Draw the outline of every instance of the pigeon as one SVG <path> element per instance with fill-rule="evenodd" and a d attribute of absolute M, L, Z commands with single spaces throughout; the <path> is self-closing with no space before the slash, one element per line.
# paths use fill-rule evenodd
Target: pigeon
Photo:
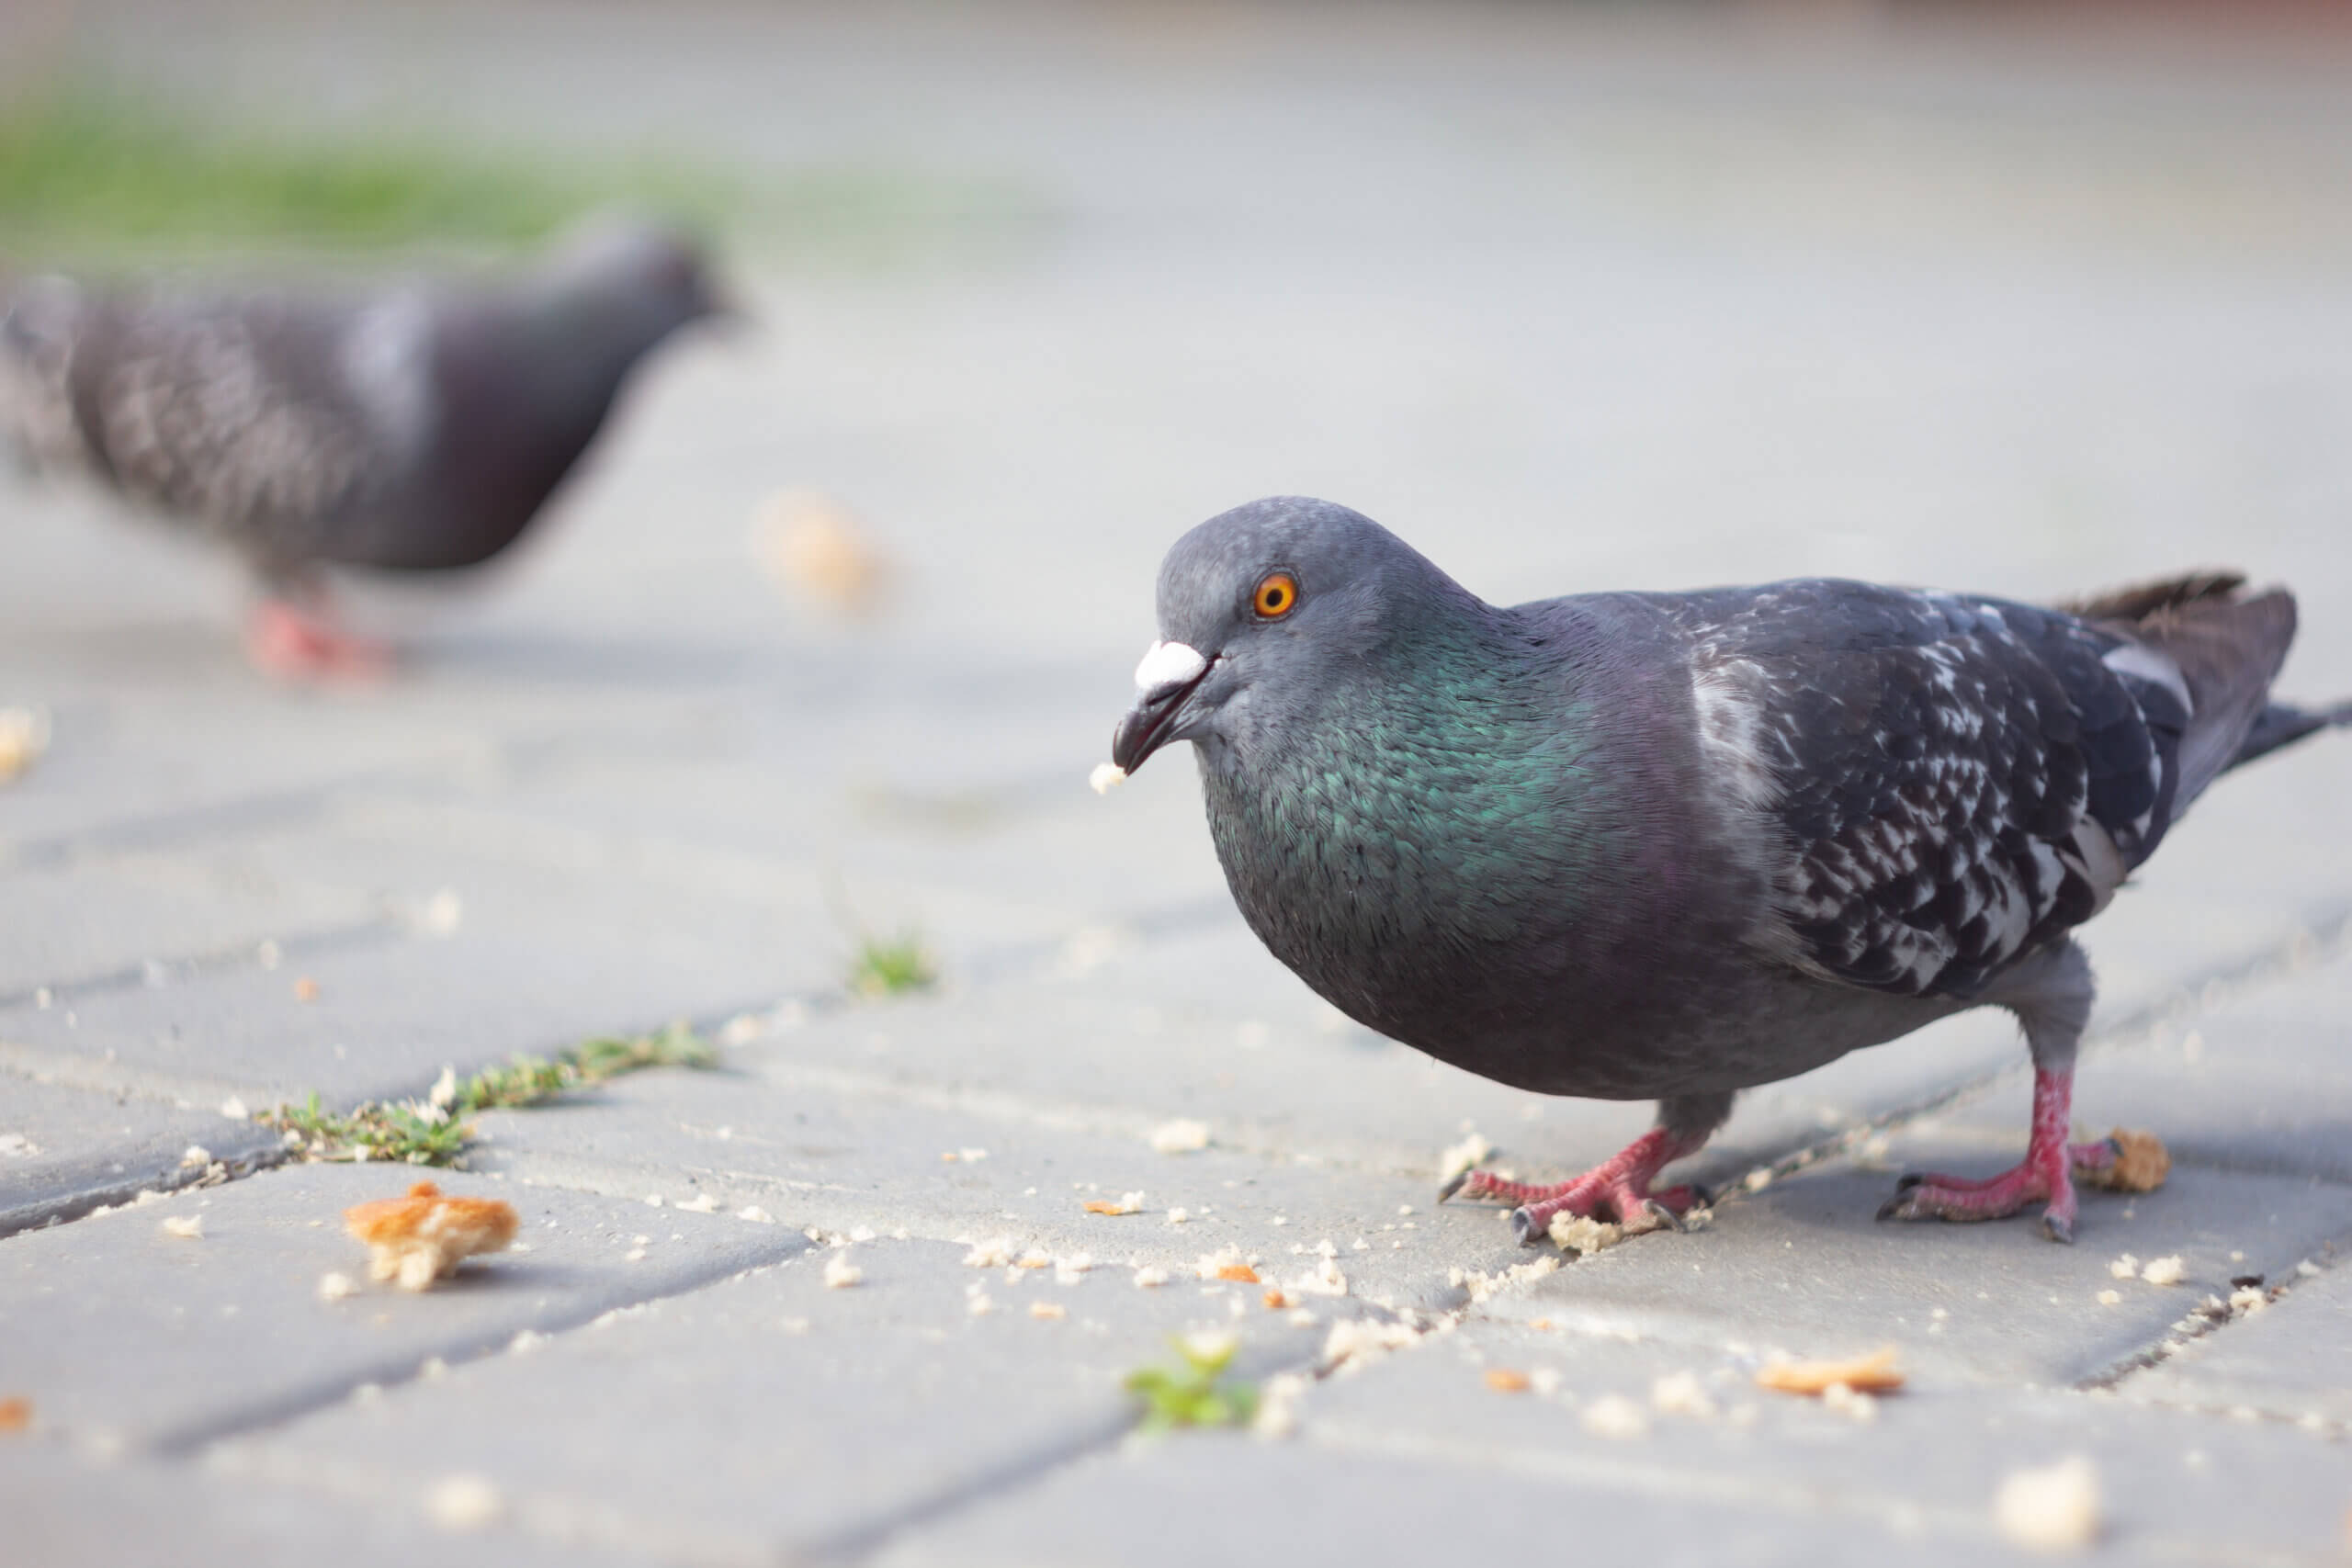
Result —
<path fill-rule="evenodd" d="M 629 374 L 650 351 L 688 322 L 726 312 L 695 244 L 669 228 L 605 217 L 578 229 L 518 276 L 497 281 L 424 280 L 345 296 L 268 287 L 206 293 L 89 288 L 63 278 L 34 279 L 0 302 L 0 433 L 34 468 L 90 475 L 134 503 L 231 547 L 249 564 L 262 593 L 248 630 L 248 651 L 263 669 L 292 676 L 361 672 L 381 667 L 385 650 L 337 628 L 328 578 L 345 568 L 401 577 L 456 571 L 485 563 L 515 541 L 594 438 Z"/>
<path fill-rule="evenodd" d="M 2309 712 L 2269 698 L 2297 619 L 2292 597 L 2214 571 L 2055 607 L 1822 578 L 1689 592 L 1597 592 L 1502 607 L 1487 604 L 1378 524 L 1330 502 L 1276 496 L 1212 517 L 1174 544 L 1158 578 L 1159 630 L 1113 739 L 1111 775 L 1131 772 L 1171 741 L 1193 743 L 1215 848 L 1241 914 L 1272 953 L 1351 1019 L 1458 1066 L 1530 1091 L 1659 1102 L 1653 1130 L 1576 1180 L 1539 1187 L 1473 1170 L 1442 1193 L 1509 1201 L 1520 1240 L 1532 1245 L 1563 1213 L 1656 1229 L 1705 1199 L 1693 1186 L 1653 1187 L 1663 1168 L 1700 1149 L 1745 1089 L 1785 1078 L 1973 1007 L 2006 1008 L 2020 1023 L 2035 1072 L 2031 1134 L 2024 1160 L 1995 1178 L 1908 1177 L 1880 1217 L 1988 1220 L 2041 1203 L 2047 1235 L 2073 1239 L 2075 1173 L 2110 1166 L 2115 1145 L 2068 1143 L 2074 1062 L 2095 988 L 2073 930 L 2097 914 L 2216 775 L 2352 716 L 2352 705 Z"/>

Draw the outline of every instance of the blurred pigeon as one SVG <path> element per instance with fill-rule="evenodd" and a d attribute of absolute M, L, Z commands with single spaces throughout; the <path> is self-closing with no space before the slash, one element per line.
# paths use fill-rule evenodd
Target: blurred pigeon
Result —
<path fill-rule="evenodd" d="M 1971 1007 L 2002 1006 L 2018 1018 L 2036 1069 L 2031 1137 L 2024 1162 L 1990 1180 L 1910 1177 L 1881 1217 L 1990 1219 L 2041 1201 L 2049 1235 L 2072 1239 L 2074 1174 L 2112 1163 L 2109 1143 L 2067 1144 L 2073 1066 L 2094 985 L 2071 929 L 2093 917 L 2215 775 L 2352 714 L 2303 712 L 2267 697 L 2296 625 L 2289 593 L 2246 594 L 2233 573 L 2189 577 L 2060 609 L 1825 579 L 1686 593 L 1603 593 L 1491 607 L 1368 518 L 1322 501 L 1273 497 L 1212 518 L 1173 546 L 1158 581 L 1159 641 L 1137 670 L 1138 698 L 1114 731 L 1114 770 L 1131 770 L 1171 740 L 1195 743 L 1214 841 L 1241 913 L 1272 953 L 1351 1018 L 1460 1066 L 1532 1091 L 1661 1101 L 1655 1130 L 1575 1181 L 1537 1187 L 1471 1171 L 1446 1191 L 1510 1201 L 1521 1240 L 1542 1237 L 1557 1213 L 1666 1224 L 1699 1199 L 1691 1187 L 1651 1190 L 1660 1168 L 1702 1147 L 1744 1088 L 1781 1079 Z"/>
<path fill-rule="evenodd" d="M 596 434 L 631 368 L 673 332 L 719 309 L 695 246 L 666 228 L 605 219 L 582 229 L 518 276 L 494 283 L 415 283 L 343 299 L 271 289 L 214 294 L 100 290 L 50 277 L 16 289 L 0 321 L 0 429 L 36 467 L 92 474 L 130 499 L 232 547 L 250 563 L 264 593 L 249 629 L 248 649 L 263 668 L 295 675 L 376 668 L 383 651 L 337 629 L 330 614 L 327 572 L 346 566 L 395 574 L 446 572 L 486 562 L 515 540 Z"/>

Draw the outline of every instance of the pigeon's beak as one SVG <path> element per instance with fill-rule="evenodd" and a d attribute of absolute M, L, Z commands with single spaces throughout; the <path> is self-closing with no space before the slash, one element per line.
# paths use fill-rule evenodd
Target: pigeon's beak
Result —
<path fill-rule="evenodd" d="M 1184 643 L 1155 642 L 1135 671 L 1138 696 L 1114 729 L 1111 759 L 1119 769 L 1130 773 L 1171 738 L 1186 701 L 1204 680 L 1215 662 Z"/>

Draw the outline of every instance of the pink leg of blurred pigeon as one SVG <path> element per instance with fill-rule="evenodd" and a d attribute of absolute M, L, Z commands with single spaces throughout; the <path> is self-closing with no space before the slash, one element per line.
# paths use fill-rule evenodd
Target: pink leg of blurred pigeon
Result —
<path fill-rule="evenodd" d="M 2026 1158 L 2008 1170 L 1989 1179 L 1971 1179 L 1936 1174 L 1907 1174 L 1879 1214 L 1880 1220 L 1932 1218 L 1965 1222 L 2007 1217 L 2035 1201 L 2044 1201 L 2043 1227 L 2052 1240 L 2072 1241 L 2077 1206 L 2072 1178 L 2074 1170 L 2101 1170 L 2111 1165 L 2120 1153 L 2111 1139 L 2072 1145 L 2068 1140 L 2071 1108 L 2072 1071 L 2036 1068 L 2031 1126 Z"/>
<path fill-rule="evenodd" d="M 245 641 L 247 654 L 255 668 L 275 678 L 298 682 L 370 681 L 381 678 L 389 670 L 392 659 L 388 646 L 345 633 L 334 626 L 323 613 L 290 599 L 269 595 L 256 604 L 248 622 Z"/>
<path fill-rule="evenodd" d="M 1679 1215 L 1704 1200 L 1700 1189 L 1685 1185 L 1653 1192 L 1649 1185 L 1666 1165 L 1694 1152 L 1705 1143 L 1707 1134 L 1679 1133 L 1662 1125 L 1643 1135 L 1610 1159 L 1576 1179 L 1552 1186 L 1509 1181 L 1479 1169 L 1458 1174 L 1440 1193 L 1440 1202 L 1455 1196 L 1499 1201 L 1517 1204 L 1510 1220 L 1521 1245 L 1532 1245 L 1546 1235 L 1553 1217 L 1563 1213 L 1631 1225 L 1645 1223 L 1679 1227 Z"/>

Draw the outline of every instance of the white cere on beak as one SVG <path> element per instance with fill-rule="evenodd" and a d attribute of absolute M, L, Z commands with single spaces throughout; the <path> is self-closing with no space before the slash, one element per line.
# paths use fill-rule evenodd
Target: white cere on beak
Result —
<path fill-rule="evenodd" d="M 1148 691 L 1159 686 L 1188 682 L 1202 673 L 1207 666 L 1207 660 L 1194 649 L 1180 642 L 1155 641 L 1135 671 L 1135 682 L 1139 691 Z"/>
<path fill-rule="evenodd" d="M 1094 767 L 1090 773 L 1089 784 L 1096 794 L 1104 795 L 1125 781 L 1128 776 L 1125 769 L 1113 762 L 1103 762 Z"/>

